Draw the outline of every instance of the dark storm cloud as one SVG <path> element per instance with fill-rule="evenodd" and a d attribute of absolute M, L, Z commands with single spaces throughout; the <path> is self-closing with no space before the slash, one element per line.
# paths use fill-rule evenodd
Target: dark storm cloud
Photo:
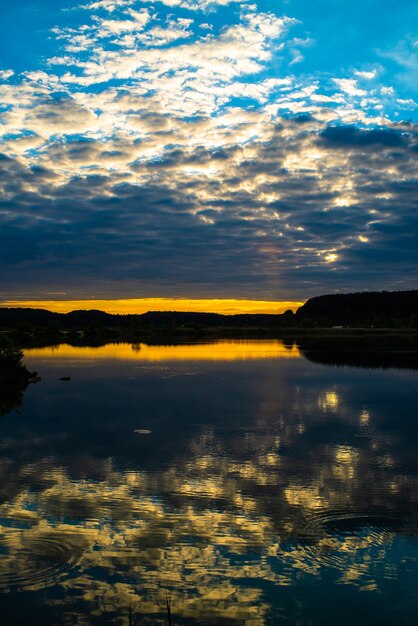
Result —
<path fill-rule="evenodd" d="M 329 145 L 343 149 L 350 148 L 364 148 L 368 146 L 375 148 L 381 146 L 386 148 L 403 147 L 408 143 L 408 139 L 403 132 L 395 130 L 379 129 L 368 130 L 358 128 L 354 126 L 329 126 L 320 133 L 320 138 L 325 145 Z M 398 153 L 400 157 L 402 153 Z"/>
<path fill-rule="evenodd" d="M 157 159 L 135 164 L 134 169 L 144 182 L 134 183 L 122 173 L 88 173 L 61 180 L 56 165 L 69 159 L 83 161 L 104 153 L 117 158 L 120 153 L 129 154 L 129 145 L 102 146 L 96 142 L 70 142 L 53 146 L 47 164 L 31 168 L 10 157 L 0 157 L 1 280 L 4 286 L 17 282 L 29 289 L 34 284 L 74 288 L 83 284 L 112 286 L 115 295 L 119 285 L 130 285 L 136 295 L 147 295 L 150 283 L 156 293 L 238 296 L 281 298 L 289 292 L 300 297 L 336 289 L 412 287 L 418 277 L 417 206 L 417 153 L 410 149 L 414 138 L 414 128 L 407 133 L 394 130 L 365 131 L 351 127 L 324 128 L 314 119 L 303 121 L 285 120 L 271 131 L 267 141 L 252 143 L 250 158 L 246 146 L 235 144 L 220 150 L 197 146 L 192 152 L 177 148 L 168 149 Z M 215 161 L 215 175 L 209 173 Z"/>

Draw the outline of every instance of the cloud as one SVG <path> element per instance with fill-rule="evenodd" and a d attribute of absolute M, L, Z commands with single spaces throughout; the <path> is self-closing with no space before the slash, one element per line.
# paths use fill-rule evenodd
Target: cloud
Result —
<path fill-rule="evenodd" d="M 314 291 L 340 280 L 350 280 L 353 287 L 362 286 L 386 266 L 396 266 L 396 255 L 409 256 L 409 277 L 415 276 L 416 259 L 414 234 L 409 235 L 408 255 L 397 247 L 401 231 L 415 232 L 416 153 L 411 150 L 417 131 L 413 126 L 407 134 L 396 128 L 365 131 L 350 127 L 328 128 L 313 118 L 283 120 L 274 129 L 260 114 L 242 118 L 241 125 L 263 133 L 259 140 L 244 145 L 239 138 L 225 144 L 221 134 L 217 147 L 185 144 L 163 151 L 158 159 L 140 160 L 124 174 L 125 163 L 135 156 L 135 143 L 105 145 L 97 141 L 74 141 L 56 145 L 48 157 L 49 167 L 39 171 L 19 165 L 18 159 L 4 158 L 2 164 L 3 191 L 0 212 L 4 217 L 3 241 L 16 241 L 13 255 L 4 266 L 2 279 L 23 281 L 29 265 L 39 279 L 55 289 L 59 281 L 73 289 L 100 276 L 103 290 L 112 288 L 148 289 L 150 280 L 154 289 L 164 290 L 167 284 L 186 294 L 187 289 L 212 296 L 251 293 L 281 297 L 297 279 L 301 294 L 307 291 L 306 280 Z M 81 171 L 66 182 L 59 173 L 69 165 Z M 380 260 L 376 268 L 363 266 L 365 257 Z M 393 278 L 397 285 L 404 280 L 404 270 Z M 151 126 L 160 124 L 152 117 Z M 34 245 L 26 247 L 31 238 Z"/>
<path fill-rule="evenodd" d="M 406 133 L 401 130 L 391 129 L 360 129 L 353 126 L 330 126 L 321 132 L 320 137 L 327 143 L 343 149 L 350 147 L 359 147 L 364 148 L 368 146 L 375 148 L 376 146 L 389 147 L 398 147 L 405 146 L 407 142 L 407 138 Z"/>
<path fill-rule="evenodd" d="M 375 68 L 374 70 L 368 71 L 360 71 L 358 70 L 354 72 L 355 75 L 362 79 L 367 80 L 372 80 L 376 78 L 377 74 L 377 70 Z"/>
<path fill-rule="evenodd" d="M 0 70 L 0 80 L 2 81 L 6 81 L 14 75 L 14 71 L 12 70 Z"/>
<path fill-rule="evenodd" d="M 189 38 L 191 34 L 187 29 L 191 22 L 183 19 L 175 21 L 169 20 L 165 27 L 154 26 L 142 35 L 142 22 L 138 29 L 135 21 L 97 21 L 97 26 L 89 34 L 89 41 L 82 34 L 85 45 L 91 49 L 91 58 L 83 62 L 76 57 L 71 63 L 71 57 L 57 57 L 50 62 L 56 65 L 74 65 L 77 69 L 77 73 L 66 72 L 60 79 L 65 83 L 86 86 L 107 82 L 113 79 L 134 79 L 138 81 L 145 80 L 149 91 L 161 88 L 160 83 L 167 74 L 181 77 L 182 84 L 187 80 L 192 84 L 193 91 L 199 91 L 199 83 L 214 85 L 220 81 L 230 81 L 237 77 L 260 72 L 265 64 L 271 57 L 270 47 L 273 41 L 281 37 L 291 20 L 277 17 L 271 14 L 257 14 L 249 12 L 243 15 L 239 23 L 226 28 L 217 36 L 207 34 L 186 44 L 181 43 L 175 47 L 175 56 L 172 48 L 165 47 L 167 43 L 180 39 Z M 102 45 L 101 40 L 108 38 L 110 25 L 114 23 L 114 34 L 120 36 L 128 32 L 135 35 L 134 39 L 114 39 L 110 40 L 111 48 Z M 67 31 L 61 31 L 61 37 L 69 42 L 71 53 L 74 43 L 74 33 L 71 29 Z M 121 45 L 121 50 L 114 50 L 114 44 Z M 123 28 L 118 34 L 115 30 Z M 140 50 L 136 44 L 141 44 Z"/>
<path fill-rule="evenodd" d="M 412 190 L 416 182 L 417 131 L 414 125 L 392 123 L 381 111 L 382 101 L 399 101 L 395 88 L 379 84 L 373 70 L 356 71 L 322 81 L 308 76 L 295 77 L 285 59 L 285 50 L 309 50 L 313 40 L 290 35 L 296 20 L 242 4 L 235 7 L 229 25 L 199 29 L 199 15 L 207 19 L 208 3 L 194 3 L 193 12 L 177 14 L 156 3 L 138 8 L 138 2 L 90 2 L 80 24 L 53 29 L 61 48 L 42 69 L 24 73 L 0 85 L 1 112 L 0 139 L 0 211 L 3 267 L 0 277 L 4 285 L 20 285 L 82 291 L 94 283 L 97 296 L 143 289 L 149 295 L 248 296 L 249 291 L 260 299 L 283 298 L 290 292 L 301 297 L 343 284 L 363 289 L 385 263 L 388 268 L 402 239 L 394 224 L 415 226 Z M 416 255 L 410 246 L 409 281 L 415 280 Z M 375 254 L 380 266 L 374 270 L 364 259 Z M 405 274 L 394 272 L 394 284 L 402 286 Z M 391 254 L 384 260 L 384 246 L 390 246 Z"/>
<path fill-rule="evenodd" d="M 178 7 L 183 9 L 187 9 L 191 11 L 208 11 L 213 10 L 219 7 L 224 7 L 234 3 L 245 5 L 246 3 L 241 0 L 140 0 L 149 4 L 162 4 L 168 7 L 173 8 Z"/>
<path fill-rule="evenodd" d="M 358 88 L 356 79 L 338 78 L 334 78 L 333 80 L 340 90 L 346 93 L 351 96 L 365 96 L 367 92 L 365 90 Z"/>

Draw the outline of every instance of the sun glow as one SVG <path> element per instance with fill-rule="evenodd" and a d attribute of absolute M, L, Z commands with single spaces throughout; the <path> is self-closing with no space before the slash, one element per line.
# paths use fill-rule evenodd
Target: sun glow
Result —
<path fill-rule="evenodd" d="M 142 298 L 138 299 L 119 299 L 105 300 L 99 299 L 77 300 L 24 300 L 20 301 L 14 300 L 0 302 L 0 306 L 14 308 L 19 307 L 40 308 L 59 313 L 65 313 L 75 310 L 100 310 L 112 314 L 140 314 L 150 311 L 201 312 L 218 313 L 228 315 L 248 313 L 256 314 L 260 313 L 271 314 L 280 314 L 289 309 L 294 311 L 302 305 L 303 301 L 269 301 L 237 299 L 191 299 L 169 298 Z"/>

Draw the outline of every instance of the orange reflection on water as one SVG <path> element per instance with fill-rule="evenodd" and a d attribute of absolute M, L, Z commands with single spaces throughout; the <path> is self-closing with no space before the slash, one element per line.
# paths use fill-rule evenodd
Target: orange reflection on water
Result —
<path fill-rule="evenodd" d="M 167 361 L 234 361 L 243 360 L 266 359 L 299 358 L 301 353 L 296 345 L 286 347 L 281 340 L 224 340 L 210 343 L 179 345 L 158 345 L 115 343 L 97 347 L 82 347 L 63 344 L 54 347 L 27 349 L 24 354 L 32 359 L 55 359 L 106 360 L 114 359 L 128 361 L 160 362 Z"/>

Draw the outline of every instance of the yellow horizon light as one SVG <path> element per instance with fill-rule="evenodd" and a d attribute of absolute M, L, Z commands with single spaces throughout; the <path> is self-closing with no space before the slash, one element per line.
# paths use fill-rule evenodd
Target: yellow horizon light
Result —
<path fill-rule="evenodd" d="M 228 315 L 247 313 L 256 314 L 260 313 L 271 314 L 280 314 L 289 309 L 294 311 L 305 303 L 301 301 L 271 301 L 240 299 L 203 299 L 169 298 L 132 298 L 127 299 L 45 300 L 9 300 L 0 302 L 0 307 L 19 308 L 41 308 L 57 313 L 66 313 L 76 310 L 99 310 L 112 314 L 140 314 L 152 311 L 217 313 Z"/>

